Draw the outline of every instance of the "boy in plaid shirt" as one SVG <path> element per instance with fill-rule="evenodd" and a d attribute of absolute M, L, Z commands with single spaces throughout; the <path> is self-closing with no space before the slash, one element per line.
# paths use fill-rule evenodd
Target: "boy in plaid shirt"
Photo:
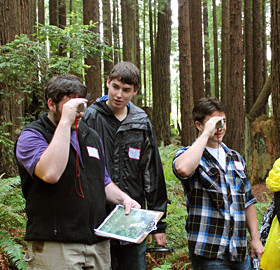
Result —
<path fill-rule="evenodd" d="M 251 269 L 250 259 L 247 249 L 246 226 L 248 227 L 251 237 L 251 257 L 257 256 L 259 261 L 264 250 L 259 238 L 256 209 L 254 204 L 256 200 L 251 191 L 244 160 L 239 153 L 227 147 L 222 141 L 226 131 L 225 106 L 217 98 L 203 98 L 198 101 L 193 110 L 193 119 L 198 132 L 198 137 L 192 145 L 178 150 L 175 155 L 173 162 L 173 172 L 181 181 L 184 188 L 188 214 L 186 229 L 188 233 L 188 241 L 189 253 L 194 270 L 199 269 L 237 269 L 244 270 Z"/>

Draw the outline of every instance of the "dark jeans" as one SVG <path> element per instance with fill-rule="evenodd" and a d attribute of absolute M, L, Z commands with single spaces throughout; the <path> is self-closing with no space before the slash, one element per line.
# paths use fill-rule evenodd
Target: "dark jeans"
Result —
<path fill-rule="evenodd" d="M 145 241 L 140 244 L 134 244 L 120 245 L 119 241 L 111 240 L 111 262 L 112 270 L 144 270 L 146 269 L 145 264 L 145 256 L 146 246 Z"/>
<path fill-rule="evenodd" d="M 229 258 L 228 254 L 225 254 L 223 259 L 209 259 L 199 256 L 193 254 L 189 254 L 192 264 L 193 270 L 208 270 L 212 269 L 217 270 L 251 270 L 251 261 L 249 256 L 242 262 L 233 262 L 229 260 Z"/>

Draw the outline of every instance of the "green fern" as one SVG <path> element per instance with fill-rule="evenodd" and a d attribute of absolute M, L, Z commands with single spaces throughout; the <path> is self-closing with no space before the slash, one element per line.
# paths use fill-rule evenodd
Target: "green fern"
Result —
<path fill-rule="evenodd" d="M 5 253 L 10 262 L 19 269 L 22 270 L 26 269 L 26 264 L 23 260 L 24 249 L 23 246 L 23 238 L 22 233 L 24 229 L 26 224 L 26 220 L 24 212 L 25 203 L 20 187 L 20 178 L 3 178 L 3 174 L 0 177 L 1 182 L 0 189 L 0 249 L 2 253 Z M 12 235 L 12 232 L 16 232 L 21 236 L 16 236 Z"/>

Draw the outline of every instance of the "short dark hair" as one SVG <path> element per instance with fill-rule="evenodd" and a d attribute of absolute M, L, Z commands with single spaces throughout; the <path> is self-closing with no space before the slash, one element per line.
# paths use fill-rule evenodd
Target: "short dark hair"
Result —
<path fill-rule="evenodd" d="M 123 83 L 134 85 L 135 90 L 139 90 L 141 86 L 140 72 L 138 68 L 133 64 L 130 62 L 120 62 L 114 66 L 110 74 L 109 75 L 109 79 L 110 83 L 113 79 L 117 79 Z"/>
<path fill-rule="evenodd" d="M 216 111 L 221 112 L 225 112 L 225 105 L 215 97 L 210 97 L 208 98 L 202 98 L 197 101 L 193 109 L 192 114 L 193 120 L 194 122 L 198 121 L 202 124 L 204 120 L 207 115 L 211 115 L 212 113 Z"/>
<path fill-rule="evenodd" d="M 62 99 L 65 95 L 69 96 L 72 94 L 76 94 L 80 96 L 78 97 L 85 98 L 87 94 L 87 88 L 77 76 L 70 74 L 61 74 L 50 79 L 45 89 L 45 97 L 46 107 L 47 105 L 47 101 L 51 98 L 55 104 L 58 104 Z"/>

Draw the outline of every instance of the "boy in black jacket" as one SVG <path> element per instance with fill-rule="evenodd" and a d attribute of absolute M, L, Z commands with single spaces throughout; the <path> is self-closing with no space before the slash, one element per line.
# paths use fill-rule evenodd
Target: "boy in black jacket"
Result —
<path fill-rule="evenodd" d="M 103 140 L 105 151 L 105 156 L 109 174 L 114 182 L 124 191 L 139 203 L 144 208 L 166 212 L 167 196 L 164 177 L 156 140 L 150 120 L 144 111 L 131 102 L 132 97 L 136 95 L 140 85 L 140 73 L 138 68 L 130 62 L 121 62 L 114 66 L 107 80 L 108 95 L 99 99 L 88 108 L 83 118 L 90 127 L 96 130 Z M 145 251 L 146 247 L 144 242 L 139 245 L 116 241 L 111 241 L 112 269 L 137 270 L 141 270 L 145 269 Z M 165 222 L 161 221 L 157 224 L 157 229 L 153 234 L 156 241 L 157 245 L 162 246 L 166 245 Z M 150 243 L 153 236 L 149 236 Z"/>

